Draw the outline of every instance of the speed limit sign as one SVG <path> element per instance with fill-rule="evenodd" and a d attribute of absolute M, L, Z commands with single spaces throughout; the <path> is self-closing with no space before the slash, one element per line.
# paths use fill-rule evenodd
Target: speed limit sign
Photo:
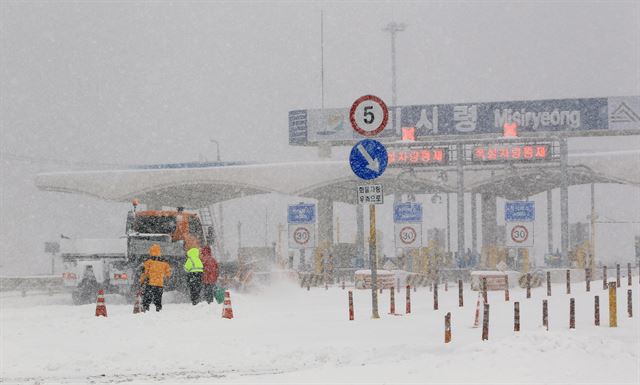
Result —
<path fill-rule="evenodd" d="M 506 237 L 507 245 L 515 247 L 528 247 L 533 246 L 533 222 L 526 222 L 522 223 L 508 223 L 506 230 L 507 232 Z"/>
<path fill-rule="evenodd" d="M 388 120 L 388 109 L 386 105 L 379 97 L 372 95 L 366 95 L 357 99 L 353 104 L 350 110 L 350 119 L 352 126 L 356 132 L 365 137 L 372 137 L 378 135 L 386 127 Z"/>
<path fill-rule="evenodd" d="M 293 235 L 294 241 L 302 246 L 306 245 L 309 242 L 310 238 L 310 233 L 307 229 L 303 227 L 300 227 L 295 230 L 294 231 Z"/>
<path fill-rule="evenodd" d="M 396 235 L 395 238 L 396 248 L 412 248 L 421 247 L 421 235 L 422 229 L 421 224 L 417 223 L 413 223 L 409 224 L 405 223 L 395 224 L 395 231 Z"/>
<path fill-rule="evenodd" d="M 289 224 L 289 247 L 296 249 L 311 248 L 315 247 L 315 226 L 312 224 Z"/>
<path fill-rule="evenodd" d="M 417 236 L 416 232 L 414 228 L 410 226 L 405 226 L 407 227 L 402 228 L 399 235 L 400 237 L 401 242 L 405 244 L 410 245 L 414 243 L 417 237 Z"/>

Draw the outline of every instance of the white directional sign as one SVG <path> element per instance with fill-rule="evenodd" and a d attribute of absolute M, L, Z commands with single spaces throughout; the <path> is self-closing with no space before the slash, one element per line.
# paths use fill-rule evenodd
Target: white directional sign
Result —
<path fill-rule="evenodd" d="M 375 185 L 366 185 L 358 186 L 357 194 L 358 198 L 358 203 L 363 204 L 384 204 L 384 196 L 383 189 L 382 185 L 377 184 Z"/>
<path fill-rule="evenodd" d="M 289 248 L 296 249 L 300 249 L 311 248 L 315 247 L 315 224 L 289 224 Z"/>
<path fill-rule="evenodd" d="M 396 248 L 416 248 L 422 246 L 422 223 L 395 223 L 395 242 Z"/>
<path fill-rule="evenodd" d="M 513 247 L 532 247 L 534 244 L 534 233 L 533 222 L 508 222 L 506 225 L 506 246 Z"/>

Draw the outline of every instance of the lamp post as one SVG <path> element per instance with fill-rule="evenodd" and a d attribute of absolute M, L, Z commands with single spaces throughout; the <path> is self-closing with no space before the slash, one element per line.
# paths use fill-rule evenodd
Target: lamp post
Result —
<path fill-rule="evenodd" d="M 407 25 L 404 23 L 397 23 L 392 21 L 382 30 L 390 33 L 391 41 L 391 46 L 392 82 L 392 103 L 393 108 L 392 113 L 393 114 L 392 121 L 392 126 L 394 130 L 398 130 L 400 128 L 395 127 L 396 118 L 395 114 L 397 102 L 396 91 L 396 37 L 397 33 L 405 30 Z"/>
<path fill-rule="evenodd" d="M 220 220 L 218 232 L 219 248 L 220 255 L 219 258 L 223 258 L 225 253 L 224 250 L 224 235 L 223 208 L 223 204 L 221 200 L 218 207 L 219 211 L 219 218 Z M 217 140 L 210 138 L 210 142 L 216 145 L 216 161 L 221 163 L 219 142 Z"/>

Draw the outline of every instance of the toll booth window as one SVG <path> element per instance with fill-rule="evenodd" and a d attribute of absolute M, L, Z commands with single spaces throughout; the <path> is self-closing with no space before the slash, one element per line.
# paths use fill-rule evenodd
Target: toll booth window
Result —
<path fill-rule="evenodd" d="M 135 224 L 134 231 L 141 233 L 150 234 L 170 234 L 176 231 L 176 217 L 160 216 L 137 216 Z"/>
<path fill-rule="evenodd" d="M 189 233 L 195 236 L 199 239 L 202 244 L 204 244 L 204 239 L 203 232 L 201 224 L 197 218 L 191 216 L 188 220 Z"/>

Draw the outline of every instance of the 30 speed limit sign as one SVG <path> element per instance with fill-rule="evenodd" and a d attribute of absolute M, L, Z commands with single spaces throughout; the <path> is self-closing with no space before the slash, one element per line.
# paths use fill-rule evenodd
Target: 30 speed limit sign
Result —
<path fill-rule="evenodd" d="M 379 97 L 372 95 L 366 95 L 357 99 L 353 104 L 350 110 L 350 119 L 352 126 L 357 133 L 366 137 L 372 137 L 378 135 L 384 129 L 387 124 L 389 115 L 387 106 Z"/>
<path fill-rule="evenodd" d="M 533 222 L 523 223 L 509 223 L 506 227 L 506 238 L 507 246 L 518 247 L 529 247 L 533 246 Z"/>
<path fill-rule="evenodd" d="M 408 224 L 406 223 L 399 223 L 395 225 L 395 231 L 396 235 L 395 238 L 396 248 L 415 248 L 421 246 L 421 235 L 422 229 L 421 224 L 417 223 Z"/>
<path fill-rule="evenodd" d="M 311 224 L 289 224 L 289 248 L 297 249 L 310 248 L 315 247 L 315 225 Z"/>

